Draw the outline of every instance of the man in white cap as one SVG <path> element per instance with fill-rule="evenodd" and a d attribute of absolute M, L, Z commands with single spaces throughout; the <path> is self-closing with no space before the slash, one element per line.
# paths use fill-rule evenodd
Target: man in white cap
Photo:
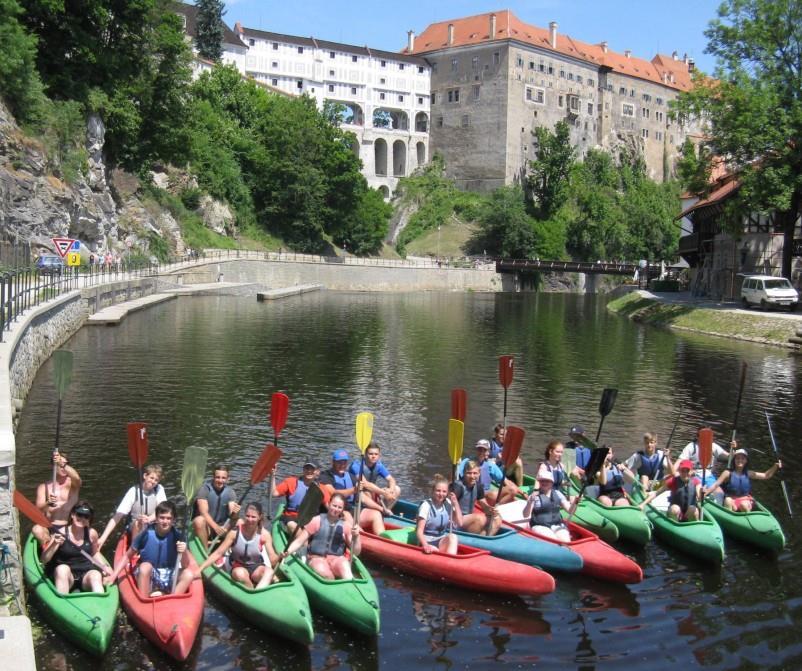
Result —
<path fill-rule="evenodd" d="M 479 481 L 484 489 L 487 502 L 491 505 L 502 504 L 513 500 L 520 491 L 517 485 L 506 477 L 495 461 L 490 458 L 490 442 L 484 438 L 476 442 L 476 461 L 480 468 L 480 477 Z M 463 458 L 458 467 L 457 477 L 461 479 L 464 473 L 464 469 L 470 458 Z M 491 491 L 491 483 L 499 487 L 499 492 Z"/>

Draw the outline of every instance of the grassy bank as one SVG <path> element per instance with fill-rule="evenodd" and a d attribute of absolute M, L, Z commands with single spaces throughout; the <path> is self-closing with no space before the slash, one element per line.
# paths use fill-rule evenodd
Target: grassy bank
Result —
<path fill-rule="evenodd" d="M 661 327 L 665 327 L 730 338 L 785 346 L 789 345 L 788 338 L 794 336 L 801 323 L 795 320 L 778 318 L 766 313 L 747 314 L 730 310 L 705 308 L 684 304 L 667 304 L 635 292 L 611 301 L 607 306 L 610 311 L 626 316 L 635 321 Z"/>

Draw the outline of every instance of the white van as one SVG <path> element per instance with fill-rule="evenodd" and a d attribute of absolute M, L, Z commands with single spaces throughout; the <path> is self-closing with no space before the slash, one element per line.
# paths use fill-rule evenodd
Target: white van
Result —
<path fill-rule="evenodd" d="M 761 275 L 745 276 L 741 290 L 741 301 L 745 309 L 753 305 L 758 305 L 762 308 L 776 307 L 786 307 L 793 311 L 799 306 L 799 294 L 787 278 Z"/>

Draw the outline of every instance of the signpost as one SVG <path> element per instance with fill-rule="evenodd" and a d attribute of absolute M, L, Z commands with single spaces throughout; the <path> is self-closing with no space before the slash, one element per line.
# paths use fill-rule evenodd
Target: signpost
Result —
<path fill-rule="evenodd" d="M 64 238 L 59 237 L 55 238 L 51 238 L 57 253 L 63 258 L 68 258 L 68 254 L 72 252 L 79 255 L 80 247 L 80 241 L 76 239 Z M 70 264 L 68 260 L 68 265 L 79 265 L 77 264 Z"/>
<path fill-rule="evenodd" d="M 69 251 L 66 257 L 66 262 L 68 267 L 80 266 L 80 254 L 77 252 Z"/>

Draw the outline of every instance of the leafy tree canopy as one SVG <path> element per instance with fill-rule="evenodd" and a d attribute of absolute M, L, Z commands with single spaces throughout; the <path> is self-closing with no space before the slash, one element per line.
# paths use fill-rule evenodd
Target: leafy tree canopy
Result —
<path fill-rule="evenodd" d="M 550 219 L 565 202 L 568 177 L 575 160 L 575 150 L 570 140 L 569 127 L 565 121 L 559 121 L 554 128 L 554 133 L 545 127 L 537 127 L 533 132 L 536 138 L 536 145 L 535 159 L 529 163 L 531 172 L 528 178 L 529 189 L 532 195 L 535 211 L 540 219 Z"/>
<path fill-rule="evenodd" d="M 224 3 L 218 0 L 196 0 L 197 13 L 196 30 L 196 48 L 202 57 L 217 63 L 222 59 L 223 49 L 224 29 L 222 20 L 225 10 Z"/>

